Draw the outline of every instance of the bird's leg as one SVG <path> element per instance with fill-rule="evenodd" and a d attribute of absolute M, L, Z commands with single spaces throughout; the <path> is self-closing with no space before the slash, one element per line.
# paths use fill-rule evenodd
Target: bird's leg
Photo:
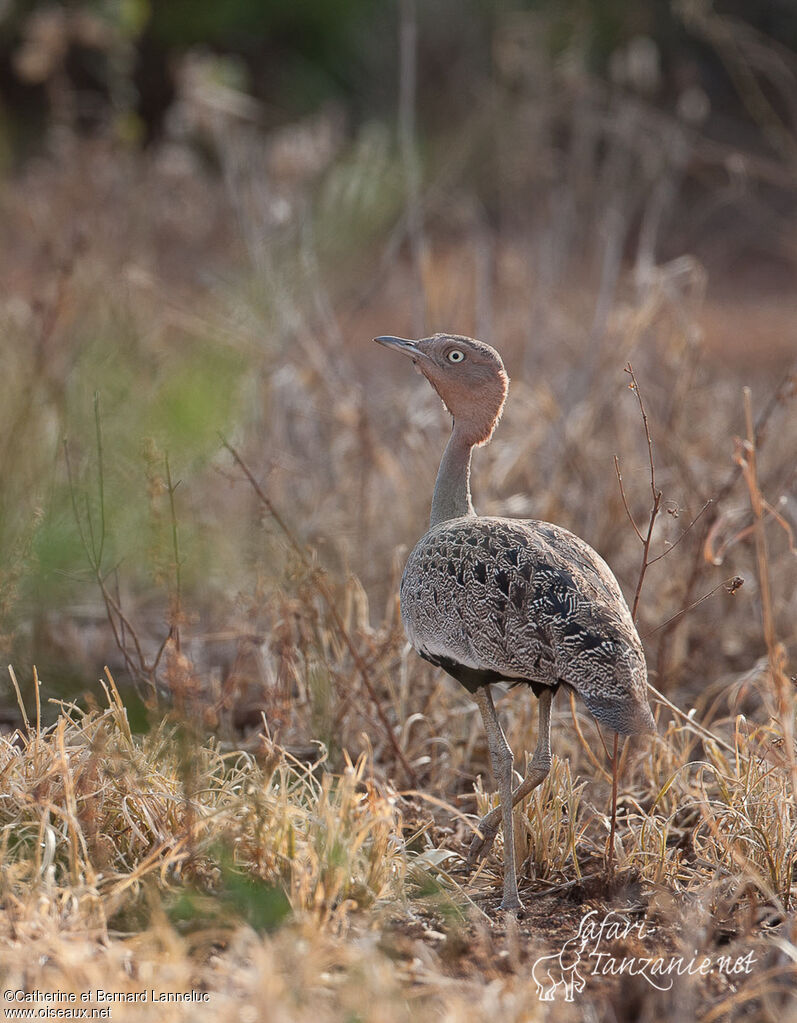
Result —
<path fill-rule="evenodd" d="M 550 717 L 553 692 L 546 688 L 539 697 L 539 730 L 537 746 L 525 778 L 512 795 L 512 807 L 530 792 L 545 780 L 551 768 L 550 727 Z M 471 865 L 480 857 L 487 855 L 495 839 L 502 815 L 502 806 L 490 810 L 478 823 L 478 834 L 475 834 L 469 849 L 467 860 Z"/>
<path fill-rule="evenodd" d="M 504 844 L 504 885 L 501 906 L 503 910 L 522 909 L 518 892 L 515 863 L 512 788 L 513 756 L 495 709 L 489 684 L 475 692 L 475 698 L 481 712 L 485 727 L 493 773 L 498 786 L 503 822 Z"/>

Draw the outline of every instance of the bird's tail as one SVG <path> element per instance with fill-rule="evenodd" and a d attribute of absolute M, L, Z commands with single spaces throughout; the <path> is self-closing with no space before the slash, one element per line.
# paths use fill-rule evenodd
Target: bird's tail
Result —
<path fill-rule="evenodd" d="M 581 690 L 580 694 L 588 708 L 597 720 L 621 734 L 626 735 L 656 732 L 656 725 L 648 703 L 646 675 L 645 669 L 632 668 L 630 684 L 614 690 L 611 686 L 600 689 Z"/>

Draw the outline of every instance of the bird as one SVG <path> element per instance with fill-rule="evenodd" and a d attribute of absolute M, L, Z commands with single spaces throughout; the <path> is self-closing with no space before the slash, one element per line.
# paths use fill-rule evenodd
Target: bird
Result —
<path fill-rule="evenodd" d="M 401 618 L 410 643 L 422 658 L 445 671 L 469 691 L 481 712 L 500 804 L 481 819 L 467 855 L 470 863 L 488 852 L 501 824 L 504 837 L 504 874 L 501 910 L 522 911 L 514 853 L 513 806 L 546 779 L 551 767 L 550 727 L 552 699 L 560 686 L 577 694 L 597 721 L 622 735 L 655 732 L 655 723 L 647 699 L 647 671 L 644 653 L 631 613 L 614 574 L 600 555 L 581 538 L 559 525 L 539 520 L 477 515 L 472 504 L 470 482 L 472 450 L 490 442 L 507 400 L 509 381 L 500 353 L 486 342 L 456 334 L 440 333 L 416 341 L 384 334 L 373 341 L 410 359 L 438 394 L 452 418 L 452 430 L 442 456 L 432 498 L 429 528 L 409 554 L 400 585 Z M 513 754 L 496 711 L 491 686 L 499 682 L 529 686 L 539 702 L 539 738 L 524 781 L 513 791 Z"/>

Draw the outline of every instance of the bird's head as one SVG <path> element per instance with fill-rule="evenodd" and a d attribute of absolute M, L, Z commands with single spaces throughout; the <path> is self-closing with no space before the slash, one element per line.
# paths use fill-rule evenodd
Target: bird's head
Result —
<path fill-rule="evenodd" d="M 508 390 L 509 381 L 501 357 L 495 349 L 481 341 L 457 335 L 438 333 L 430 337 L 416 341 L 390 336 L 381 336 L 373 339 L 378 343 L 408 356 L 432 385 L 453 417 L 456 425 L 472 445 L 480 445 L 489 441 L 502 413 Z"/>

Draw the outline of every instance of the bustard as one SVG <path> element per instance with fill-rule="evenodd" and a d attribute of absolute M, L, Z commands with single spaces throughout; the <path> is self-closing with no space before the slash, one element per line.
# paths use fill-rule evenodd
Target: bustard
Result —
<path fill-rule="evenodd" d="M 445 670 L 471 692 L 482 714 L 501 805 L 482 818 L 468 855 L 471 861 L 488 851 L 502 821 L 504 833 L 504 880 L 502 910 L 520 909 L 515 863 L 512 807 L 546 778 L 551 766 L 550 719 L 552 697 L 561 684 L 575 691 L 598 721 L 624 735 L 656 729 L 646 697 L 646 666 L 640 639 L 616 578 L 601 557 L 579 537 L 559 526 L 546 522 L 477 515 L 471 502 L 470 471 L 472 448 L 488 443 L 503 411 L 509 383 L 500 354 L 492 347 L 475 339 L 440 333 L 415 341 L 384 335 L 374 340 L 410 358 L 435 389 L 453 418 L 453 429 L 441 461 L 434 490 L 429 530 L 410 553 L 401 582 L 401 614 L 408 638 L 421 657 Z M 513 756 L 494 706 L 490 685 L 500 681 L 528 684 L 539 699 L 539 739 L 526 778 L 513 793 Z"/>

